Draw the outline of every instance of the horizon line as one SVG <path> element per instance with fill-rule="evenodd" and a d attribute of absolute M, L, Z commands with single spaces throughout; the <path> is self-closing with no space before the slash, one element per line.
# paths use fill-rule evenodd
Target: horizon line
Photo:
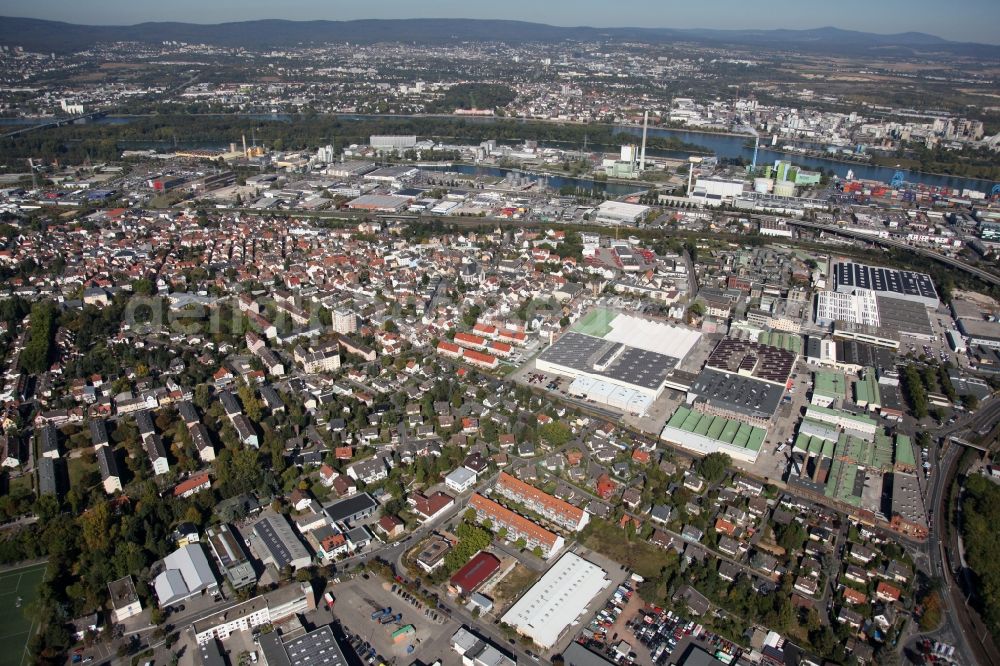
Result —
<path fill-rule="evenodd" d="M 710 31 L 725 33 L 770 32 L 782 31 L 797 32 L 807 32 L 830 29 L 865 35 L 875 35 L 883 37 L 912 34 L 926 35 L 950 44 L 962 44 L 992 46 L 1000 46 L 1000 42 L 993 43 L 980 41 L 958 41 L 932 33 L 919 30 L 908 30 L 897 32 L 875 32 L 841 27 L 829 24 L 806 28 L 771 27 L 767 28 L 714 28 L 702 26 L 692 27 L 660 26 L 614 25 L 562 24 L 515 18 L 486 18 L 443 16 L 417 16 L 386 18 L 364 18 L 342 19 L 317 18 L 297 19 L 274 17 L 249 18 L 241 20 L 201 22 L 196 20 L 149 20 L 132 23 L 90 23 L 31 16 L 0 14 L 0 17 L 34 20 L 85 27 L 125 28 L 153 24 L 183 24 L 201 26 L 213 26 L 239 24 L 267 21 L 280 21 L 288 23 L 309 23 L 313 22 L 348 23 L 367 21 L 390 22 L 399 22 L 420 20 L 455 21 L 488 21 L 522 23 L 557 28 L 603 30 L 643 30 Z"/>

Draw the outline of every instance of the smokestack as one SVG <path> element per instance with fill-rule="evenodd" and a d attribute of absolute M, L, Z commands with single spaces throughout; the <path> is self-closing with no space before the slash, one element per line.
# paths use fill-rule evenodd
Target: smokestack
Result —
<path fill-rule="evenodd" d="M 640 156 L 640 171 L 645 171 L 645 162 L 646 144 L 648 124 L 648 110 L 644 111 L 644 116 L 641 151 Z"/>
<path fill-rule="evenodd" d="M 245 157 L 249 156 L 248 155 L 247 144 L 245 136 L 245 132 L 243 135 L 242 133 L 242 138 L 243 152 Z"/>

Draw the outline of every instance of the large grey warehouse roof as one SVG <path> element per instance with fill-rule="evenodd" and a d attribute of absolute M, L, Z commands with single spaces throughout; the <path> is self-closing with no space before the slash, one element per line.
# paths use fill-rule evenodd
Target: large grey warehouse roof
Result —
<path fill-rule="evenodd" d="M 906 334 L 925 336 L 931 336 L 933 332 L 931 327 L 927 310 L 922 304 L 915 302 L 881 296 L 876 296 L 881 328 Z"/>
<path fill-rule="evenodd" d="M 783 387 L 771 383 L 745 376 L 728 374 L 709 368 L 705 368 L 691 387 L 691 392 L 715 407 L 724 409 L 751 417 L 769 419 L 777 409 L 784 391 Z"/>
<path fill-rule="evenodd" d="M 596 375 L 653 390 L 658 389 L 668 374 L 679 362 L 677 358 L 570 331 L 566 333 L 540 355 L 539 359 L 555 364 L 564 366 L 580 372 Z"/>

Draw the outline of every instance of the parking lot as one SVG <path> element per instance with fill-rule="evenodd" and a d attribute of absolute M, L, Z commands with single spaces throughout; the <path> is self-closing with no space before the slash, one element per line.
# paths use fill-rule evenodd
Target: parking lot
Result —
<path fill-rule="evenodd" d="M 733 661 L 740 656 L 740 648 L 727 640 L 707 631 L 695 621 L 678 614 L 646 605 L 632 589 L 627 582 L 616 589 L 603 607 L 599 608 L 589 623 L 580 632 L 577 641 L 621 666 L 667 664 L 675 653 L 679 655 L 692 643 L 709 652 L 723 658 L 731 657 Z"/>
<path fill-rule="evenodd" d="M 391 663 L 395 661 L 408 664 L 417 659 L 430 663 L 447 654 L 455 654 L 457 664 L 459 656 L 451 651 L 450 639 L 459 625 L 441 611 L 429 608 L 400 589 L 375 575 L 368 578 L 360 577 L 334 585 L 331 590 L 335 598 L 335 611 L 351 645 L 365 664 Z M 408 625 L 413 625 L 414 633 L 405 640 L 394 642 L 392 633 Z M 387 622 L 383 625 L 380 619 L 372 619 L 373 614 L 386 608 L 390 609 Z M 414 651 L 407 652 L 411 645 Z"/>

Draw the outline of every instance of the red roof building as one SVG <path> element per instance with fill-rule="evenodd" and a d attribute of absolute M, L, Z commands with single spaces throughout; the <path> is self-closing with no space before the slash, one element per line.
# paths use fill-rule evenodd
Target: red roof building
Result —
<path fill-rule="evenodd" d="M 486 342 L 484 338 L 479 336 L 463 332 L 457 332 L 454 337 L 454 342 L 461 346 L 474 349 L 480 349 L 484 348 Z"/>
<path fill-rule="evenodd" d="M 495 556 L 485 551 L 481 551 L 465 565 L 454 574 L 449 582 L 451 587 L 459 594 L 468 594 L 473 591 L 499 570 L 500 560 Z"/>
<path fill-rule="evenodd" d="M 876 597 L 883 601 L 890 602 L 894 602 L 899 600 L 902 592 L 897 588 L 885 582 L 880 582 L 876 589 Z"/>
<path fill-rule="evenodd" d="M 497 358 L 489 354 L 483 353 L 470 349 L 466 349 L 463 354 L 463 356 L 468 363 L 489 369 L 494 369 L 498 366 L 499 362 Z"/>
<path fill-rule="evenodd" d="M 462 355 L 462 350 L 458 345 L 445 341 L 439 341 L 437 348 L 437 352 L 444 356 L 456 358 Z"/>
<path fill-rule="evenodd" d="M 511 354 L 512 348 L 509 344 L 492 340 L 488 345 L 488 350 L 498 356 L 505 357 Z"/>
<path fill-rule="evenodd" d="M 565 543 L 562 537 L 544 528 L 530 520 L 475 492 L 469 500 L 468 506 L 476 511 L 478 520 L 490 520 L 496 529 L 507 529 L 507 540 L 515 542 L 523 538 L 527 548 L 532 549 L 537 546 L 541 549 L 543 557 L 548 558 L 561 550 Z"/>
<path fill-rule="evenodd" d="M 497 335 L 497 327 L 490 324 L 478 323 L 472 328 L 475 334 L 486 337 L 493 338 Z"/>
<path fill-rule="evenodd" d="M 607 474 L 602 474 L 597 481 L 596 490 L 597 495 L 606 500 L 610 498 L 614 493 L 616 489 L 616 485 Z"/>
<path fill-rule="evenodd" d="M 867 603 L 867 596 L 863 593 L 848 587 L 845 587 L 843 591 L 843 597 L 846 603 L 854 605 L 859 605 Z"/>
<path fill-rule="evenodd" d="M 203 490 L 211 488 L 209 473 L 205 472 L 191 477 L 175 486 L 173 493 L 175 497 L 185 498 Z"/>
<path fill-rule="evenodd" d="M 404 529 L 404 526 L 401 520 L 391 515 L 383 515 L 378 522 L 378 529 L 382 532 L 389 538 L 393 538 L 403 533 Z"/>
<path fill-rule="evenodd" d="M 736 526 L 729 521 L 722 518 L 717 518 L 714 528 L 717 532 L 725 534 L 731 537 L 736 533 Z"/>
<path fill-rule="evenodd" d="M 585 511 L 528 484 L 505 472 L 501 472 L 495 485 L 494 491 L 525 506 L 538 513 L 545 518 L 563 527 L 577 531 L 581 530 L 588 521 L 588 515 Z"/>
<path fill-rule="evenodd" d="M 447 494 L 442 492 L 436 492 L 429 496 L 418 493 L 412 494 L 408 499 L 408 503 L 412 505 L 415 512 L 419 514 L 424 520 L 429 520 L 434 518 L 440 513 L 450 507 L 454 503 L 454 498 Z"/>
<path fill-rule="evenodd" d="M 637 448 L 633 451 L 632 460 L 638 463 L 643 464 L 648 464 L 651 460 L 651 456 L 649 452 L 643 449 Z"/>

